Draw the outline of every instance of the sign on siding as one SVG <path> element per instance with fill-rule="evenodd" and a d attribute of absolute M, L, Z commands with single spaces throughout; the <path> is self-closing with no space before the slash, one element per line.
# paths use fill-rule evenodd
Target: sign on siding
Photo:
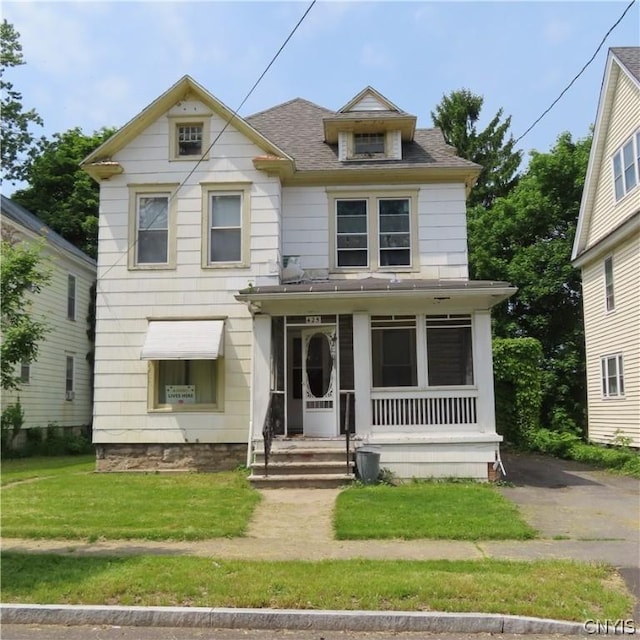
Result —
<path fill-rule="evenodd" d="M 165 385 L 165 395 L 167 404 L 195 404 L 195 385 Z"/>

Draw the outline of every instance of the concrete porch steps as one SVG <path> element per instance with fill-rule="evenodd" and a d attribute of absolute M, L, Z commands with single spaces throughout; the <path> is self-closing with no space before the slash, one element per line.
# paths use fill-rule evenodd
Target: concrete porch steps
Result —
<path fill-rule="evenodd" d="M 354 478 L 353 447 L 351 450 L 348 466 L 344 439 L 329 440 L 323 439 L 277 439 L 273 441 L 266 476 L 264 465 L 264 450 L 262 441 L 255 441 L 253 459 L 249 480 L 253 486 L 264 488 L 296 488 L 300 487 L 313 488 L 329 488 L 342 486 L 351 483 Z"/>

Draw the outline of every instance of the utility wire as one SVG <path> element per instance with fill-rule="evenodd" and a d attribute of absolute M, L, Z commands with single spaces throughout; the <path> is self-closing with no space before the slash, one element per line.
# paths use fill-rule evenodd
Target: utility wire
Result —
<path fill-rule="evenodd" d="M 619 18 L 607 32 L 596 49 L 592 56 L 567 86 L 545 111 L 527 128 L 525 132 L 514 141 L 514 145 L 516 144 L 530 132 L 556 104 L 571 87 L 593 61 L 604 44 L 604 43 L 613 30 L 614 30 L 637 0 L 632 0 Z"/>
<path fill-rule="evenodd" d="M 226 121 L 222 129 L 215 138 L 201 155 L 191 170 L 169 197 L 168 204 L 172 201 L 194 173 L 223 134 L 231 123 L 237 117 L 238 113 L 257 87 L 291 39 L 315 4 L 317 0 L 312 0 L 304 13 L 265 68 L 239 105 L 232 113 L 231 117 Z M 119 257 L 102 275 L 103 278 L 109 273 L 111 269 L 118 265 L 122 259 L 127 254 L 121 254 Z M 133 249 L 138 244 L 138 234 L 136 233 L 132 243 L 128 245 L 127 253 Z M 149 229 L 160 213 L 158 213 L 148 224 L 147 229 Z"/>

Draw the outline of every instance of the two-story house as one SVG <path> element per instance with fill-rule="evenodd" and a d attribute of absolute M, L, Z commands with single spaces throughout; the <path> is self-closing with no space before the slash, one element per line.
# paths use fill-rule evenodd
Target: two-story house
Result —
<path fill-rule="evenodd" d="M 51 424 L 61 427 L 82 427 L 91 424 L 92 414 L 91 365 L 87 357 L 93 346 L 87 334 L 87 317 L 96 276 L 96 261 L 56 233 L 30 212 L 5 196 L 1 196 L 2 234 L 9 242 L 41 243 L 42 266 L 50 271 L 50 280 L 38 294 L 30 296 L 30 314 L 47 325 L 48 332 L 40 344 L 36 361 L 22 364 L 19 369 L 20 389 L 2 393 L 2 409 L 19 399 L 25 415 L 24 428 L 46 427 Z"/>
<path fill-rule="evenodd" d="M 582 270 L 588 405 L 588 437 L 595 442 L 603 443 L 628 442 L 635 447 L 640 447 L 640 47 L 620 47 L 609 50 L 597 112 L 593 141 L 588 166 L 572 257 L 574 265 Z"/>
<path fill-rule="evenodd" d="M 336 112 L 298 98 L 243 120 L 192 79 L 185 76 L 87 158 L 82 165 L 101 184 L 97 320 L 94 440 L 98 447 L 98 469 L 155 468 L 219 469 L 247 461 L 252 465 L 268 417 L 274 424 L 278 443 L 344 443 L 347 428 L 354 442 L 379 446 L 380 464 L 402 477 L 456 476 L 486 479 L 497 458 L 501 438 L 495 431 L 490 316 L 490 309 L 515 291 L 506 283 L 468 280 L 465 200 L 481 168 L 457 156 L 437 129 L 417 129 L 416 120 L 369 86 Z"/>

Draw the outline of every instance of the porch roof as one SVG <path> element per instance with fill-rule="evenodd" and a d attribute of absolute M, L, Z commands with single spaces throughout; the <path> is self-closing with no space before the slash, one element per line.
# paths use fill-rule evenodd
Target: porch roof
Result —
<path fill-rule="evenodd" d="M 437 300 L 449 300 L 465 298 L 475 299 L 480 306 L 489 308 L 513 295 L 518 290 L 507 282 L 497 281 L 462 280 L 393 279 L 374 277 L 365 278 L 317 281 L 301 283 L 249 287 L 241 290 L 235 297 L 241 301 L 257 303 L 275 301 L 347 299 L 356 300 L 389 298 L 396 299 L 423 299 L 427 297 Z"/>

